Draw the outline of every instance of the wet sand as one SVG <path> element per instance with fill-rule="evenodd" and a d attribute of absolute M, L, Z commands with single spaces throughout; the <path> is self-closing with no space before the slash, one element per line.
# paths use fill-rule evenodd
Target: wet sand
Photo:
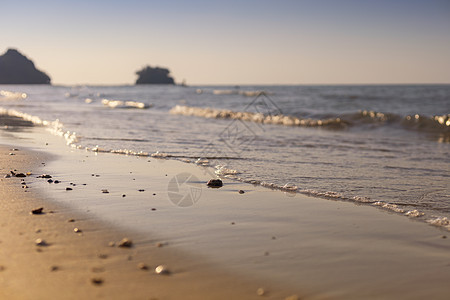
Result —
<path fill-rule="evenodd" d="M 284 299 L 291 296 L 301 299 L 448 299 L 450 295 L 450 237 L 448 229 L 435 227 L 373 207 L 290 194 L 226 180 L 220 189 L 206 188 L 206 181 L 213 176 L 197 166 L 174 161 L 87 152 L 59 145 L 61 141 L 37 130 L 0 136 L 7 145 L 0 148 L 0 200 L 0 298 L 17 299 L 184 299 Z M 187 208 L 176 207 L 170 195 L 170 180 L 180 173 L 196 175 L 201 192 L 197 203 Z M 13 169 L 34 174 L 24 178 L 2 178 Z M 155 275 L 154 268 L 161 264 L 168 265 L 171 275 Z M 124 236 L 134 241 L 132 248 L 121 248 L 116 245 Z M 35 176 L 47 172 L 62 184 L 47 183 L 45 179 Z M 43 206 L 45 214 L 33 216 L 30 211 Z M 36 246 L 36 238 L 44 239 L 49 245 Z M 21 179 L 25 180 L 29 188 L 22 188 Z M 148 270 L 139 269 L 139 263 L 148 266 Z M 74 232 L 74 228 L 82 229 L 81 233 Z M 117 242 L 110 248 L 110 242 Z"/>

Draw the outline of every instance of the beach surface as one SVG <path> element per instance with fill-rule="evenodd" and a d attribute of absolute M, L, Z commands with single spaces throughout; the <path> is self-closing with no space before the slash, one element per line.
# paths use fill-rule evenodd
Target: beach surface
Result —
<path fill-rule="evenodd" d="M 60 138 L 48 135 L 42 128 L 27 127 L 16 130 L 11 125 L 0 133 L 0 163 L 0 299 L 179 299 L 448 299 L 450 295 L 450 241 L 446 227 L 439 228 L 371 206 L 329 200 L 282 192 L 224 179 L 224 187 L 217 189 L 206 188 L 206 182 L 215 176 L 205 168 L 170 160 L 90 152 L 66 147 Z M 157 275 L 154 270 L 159 265 L 166 265 L 171 274 Z M 190 193 L 192 205 L 180 205 L 178 196 L 184 196 Z M 124 237 L 133 240 L 132 247 L 117 247 Z M 174 189 L 173 180 L 186 178 L 187 191 L 182 189 L 179 181 Z M 61 183 L 48 183 L 46 178 L 36 178 L 45 173 Z M 24 177 L 3 177 L 13 173 L 32 173 Z M 31 210 L 43 207 L 43 214 L 31 214 Z M 45 240 L 45 245 L 36 245 L 37 239 Z"/>

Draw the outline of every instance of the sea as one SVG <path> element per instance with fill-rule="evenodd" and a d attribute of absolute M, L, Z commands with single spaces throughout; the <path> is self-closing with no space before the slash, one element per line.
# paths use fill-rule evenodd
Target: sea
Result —
<path fill-rule="evenodd" d="M 208 167 L 213 177 L 224 177 L 290 193 L 301 193 L 314 197 L 374 206 L 395 214 L 400 214 L 439 226 L 448 226 L 450 217 L 450 85 L 362 85 L 216 86 L 134 85 L 114 86 L 0 85 L 0 113 L 16 116 L 48 128 L 49 134 L 55 134 L 66 140 L 68 147 L 120 155 L 146 156 L 168 160 L 176 160 Z"/>

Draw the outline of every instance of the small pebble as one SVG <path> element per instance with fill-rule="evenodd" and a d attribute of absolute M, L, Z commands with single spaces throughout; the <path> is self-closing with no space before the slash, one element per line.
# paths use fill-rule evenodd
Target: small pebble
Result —
<path fill-rule="evenodd" d="M 126 195 L 124 194 L 122 194 L 122 197 L 126 197 Z"/>
<path fill-rule="evenodd" d="M 240 194 L 244 194 L 246 192 L 243 190 L 239 190 L 238 193 Z"/>
<path fill-rule="evenodd" d="M 142 189 L 137 190 L 140 192 L 144 192 L 146 190 Z"/>
<path fill-rule="evenodd" d="M 168 270 L 167 266 L 163 265 L 160 265 L 155 268 L 155 273 L 159 275 L 169 275 L 171 273 L 169 269 Z"/>
<path fill-rule="evenodd" d="M 108 193 L 110 192 L 106 189 L 102 189 L 102 193 Z"/>
<path fill-rule="evenodd" d="M 15 174 L 15 177 L 25 177 L 27 176 L 23 173 L 19 173 Z"/>
<path fill-rule="evenodd" d="M 36 239 L 35 242 L 36 246 L 46 246 L 48 245 L 46 241 L 40 238 Z"/>
<path fill-rule="evenodd" d="M 137 267 L 142 270 L 147 270 L 150 268 L 144 263 L 142 262 L 138 264 Z"/>
<path fill-rule="evenodd" d="M 266 295 L 264 294 L 266 293 L 265 290 L 263 288 L 258 288 L 256 292 L 257 295 L 260 296 Z"/>
<path fill-rule="evenodd" d="M 152 211 L 156 211 L 156 208 L 151 208 Z"/>
<path fill-rule="evenodd" d="M 66 222 L 75 222 L 75 219 L 70 219 Z"/>
<path fill-rule="evenodd" d="M 16 155 L 13 153 L 9 153 L 10 156 Z"/>
<path fill-rule="evenodd" d="M 92 278 L 91 281 L 91 283 L 95 285 L 99 285 L 103 284 L 103 279 L 99 278 Z"/>
<path fill-rule="evenodd" d="M 57 266 L 51 266 L 50 269 L 50 271 L 55 272 L 53 271 L 58 271 L 59 269 L 59 267 Z"/>
<path fill-rule="evenodd" d="M 55 180 L 54 183 L 57 184 L 61 182 L 59 180 Z"/>
<path fill-rule="evenodd" d="M 41 229 L 37 229 L 36 228 L 35 233 L 40 233 L 41 231 Z"/>
<path fill-rule="evenodd" d="M 71 188 L 69 187 L 66 187 L 66 191 L 70 191 L 74 189 Z"/>
<path fill-rule="evenodd" d="M 46 181 L 49 183 L 53 183 L 53 181 L 54 180 L 50 179 Z"/>
<path fill-rule="evenodd" d="M 81 233 L 82 231 L 82 230 L 78 228 L 74 228 L 74 232 L 77 233 Z"/>
<path fill-rule="evenodd" d="M 42 214 L 43 212 L 43 207 L 41 207 L 36 209 L 35 209 L 30 212 L 33 214 Z"/>
<path fill-rule="evenodd" d="M 47 179 L 52 178 L 52 176 L 47 174 L 43 174 L 37 177 L 40 178 L 46 178 Z"/>
<path fill-rule="evenodd" d="M 445 235 L 443 235 L 442 238 L 445 239 L 448 237 Z"/>
<path fill-rule="evenodd" d="M 7 174 L 3 177 L 6 178 L 10 178 L 12 176 L 8 174 Z"/>
<path fill-rule="evenodd" d="M 124 238 L 119 242 L 118 247 L 120 247 L 129 248 L 133 246 L 133 242 L 127 238 Z"/>

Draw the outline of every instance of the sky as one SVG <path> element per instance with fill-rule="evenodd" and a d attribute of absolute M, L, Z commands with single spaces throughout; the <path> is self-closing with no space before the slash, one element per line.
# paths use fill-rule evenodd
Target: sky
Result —
<path fill-rule="evenodd" d="M 129 0 L 125 1 L 83 0 L 0 0 L 0 55 L 10 48 L 15 48 L 34 61 L 37 67 L 47 73 L 55 84 L 133 84 L 137 77 L 134 73 L 146 65 L 165 67 L 169 69 L 176 82 L 186 81 L 188 85 L 245 84 L 397 84 L 420 83 L 450 83 L 450 0 L 296 0 L 247 0 L 207 1 L 201 0 L 179 1 Z"/>

